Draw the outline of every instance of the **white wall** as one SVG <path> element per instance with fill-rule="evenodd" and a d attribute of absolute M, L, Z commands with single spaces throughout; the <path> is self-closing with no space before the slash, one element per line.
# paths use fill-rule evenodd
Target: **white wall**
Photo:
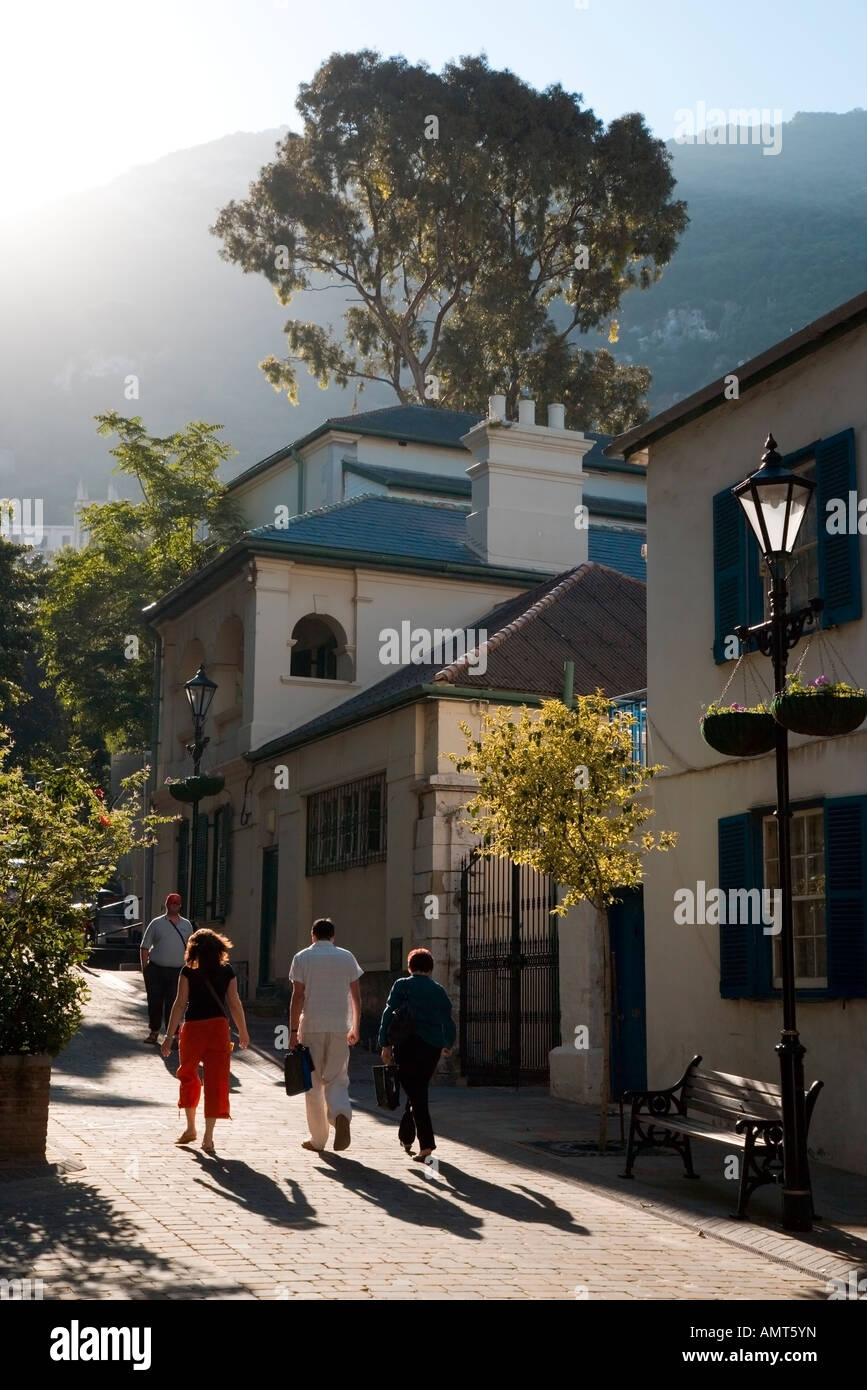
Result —
<path fill-rule="evenodd" d="M 649 759 L 668 766 L 668 773 L 655 783 L 653 830 L 674 829 L 681 836 L 676 851 L 647 859 L 645 897 L 649 1084 L 672 1085 L 693 1053 L 701 1052 L 709 1067 L 778 1081 L 778 1062 L 774 1050 L 782 1024 L 779 1001 L 723 1001 L 719 995 L 719 927 L 674 925 L 674 889 L 718 881 L 717 820 L 775 801 L 773 755 L 747 760 L 725 759 L 705 745 L 698 732 L 702 706 L 719 697 L 733 664 L 715 665 L 712 652 L 714 632 L 712 496 L 758 467 L 769 427 L 783 454 L 851 427 L 855 427 L 859 496 L 867 495 L 867 406 L 863 386 L 867 364 L 867 330 L 862 328 L 652 446 L 648 471 L 648 671 Z M 800 1003 L 799 1022 L 806 1051 L 807 1079 L 824 1079 L 811 1130 L 811 1146 L 841 1166 L 867 1172 L 867 1111 L 853 1103 L 867 1049 L 867 1000 L 827 1001 Z M 791 798 L 867 793 L 867 731 L 834 740 L 791 739 Z M 867 624 L 864 619 L 836 630 L 833 640 L 861 682 L 867 680 Z M 770 686 L 770 661 L 755 654 L 749 659 Z M 867 602 L 866 541 L 862 539 L 862 584 Z M 727 699 L 744 701 L 742 690 L 731 687 Z"/>

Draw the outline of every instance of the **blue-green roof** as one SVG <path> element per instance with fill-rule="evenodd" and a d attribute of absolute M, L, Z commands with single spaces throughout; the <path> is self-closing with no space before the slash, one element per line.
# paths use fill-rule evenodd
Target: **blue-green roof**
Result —
<path fill-rule="evenodd" d="M 465 506 L 378 494 L 364 494 L 326 507 L 290 518 L 284 527 L 269 526 L 257 528 L 249 533 L 253 537 L 286 544 L 287 550 L 298 546 L 345 550 L 354 554 L 383 555 L 449 562 L 484 569 L 487 564 L 466 544 L 466 518 L 470 509 Z"/>
<path fill-rule="evenodd" d="M 390 466 L 361 463 L 351 459 L 343 459 L 343 471 L 393 489 L 400 489 L 442 496 L 469 498 L 471 494 L 471 481 L 465 473 L 457 476 L 422 472 L 410 469 L 395 468 Z"/>
<path fill-rule="evenodd" d="M 230 489 L 258 475 L 330 430 L 337 430 L 360 435 L 465 451 L 461 438 L 486 417 L 482 414 L 421 405 L 398 405 L 339 417 L 329 417 L 313 430 L 244 470 L 227 484 Z M 613 436 L 585 430 L 586 437 L 594 441 L 593 448 L 585 455 L 584 466 L 594 470 L 644 475 L 645 469 L 641 466 L 605 457 L 603 450 L 611 444 Z"/>
<path fill-rule="evenodd" d="M 463 505 L 378 494 L 367 494 L 291 518 L 284 527 L 264 526 L 249 533 L 252 537 L 286 545 L 287 553 L 298 547 L 321 547 L 330 551 L 343 550 L 356 556 L 405 558 L 450 563 L 485 570 L 490 567 L 466 542 L 466 518 L 470 509 Z M 588 558 L 644 582 L 647 573 L 640 553 L 644 534 L 617 527 L 594 526 L 591 515 Z"/>

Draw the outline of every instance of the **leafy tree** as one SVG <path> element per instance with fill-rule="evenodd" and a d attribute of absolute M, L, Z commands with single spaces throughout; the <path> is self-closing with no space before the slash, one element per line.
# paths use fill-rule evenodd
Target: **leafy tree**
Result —
<path fill-rule="evenodd" d="M 267 277 L 285 306 L 298 291 L 327 280 L 352 290 L 341 337 L 315 323 L 292 319 L 285 326 L 290 356 L 261 363 L 270 382 L 297 402 L 297 364 L 304 363 L 322 386 L 372 380 L 390 383 L 400 401 L 435 401 L 451 407 L 477 409 L 490 392 L 503 391 L 512 416 L 522 387 L 567 404 L 572 424 L 615 429 L 644 418 L 648 373 L 578 348 L 575 336 L 607 323 L 616 339 L 615 311 L 630 286 L 649 287 L 669 262 L 686 221 L 685 206 L 671 197 L 674 184 L 665 145 L 651 137 L 640 114 L 623 115 L 607 128 L 558 84 L 539 93 L 508 71 L 492 71 L 483 57 L 466 57 L 437 75 L 420 65 L 366 51 L 332 56 L 300 91 L 297 104 L 305 129 L 285 137 L 243 201 L 228 203 L 215 223 L 224 258 Z"/>
<path fill-rule="evenodd" d="M 660 765 L 643 766 L 633 762 L 631 717 L 621 713 L 601 694 L 578 697 L 573 709 L 556 700 L 544 701 L 538 714 L 523 707 L 518 720 L 504 707 L 484 716 L 480 739 L 475 739 L 469 725 L 460 725 L 468 743 L 466 755 L 450 755 L 460 771 L 475 775 L 479 789 L 467 805 L 469 820 L 489 856 L 506 857 L 552 876 L 564 891 L 554 913 L 564 915 L 571 906 L 586 900 L 596 909 L 602 946 L 603 994 L 602 1076 L 599 1145 L 603 1151 L 607 1143 L 607 1111 L 610 1095 L 609 1049 L 612 979 L 606 908 L 627 890 L 641 884 L 643 855 L 670 849 L 676 842 L 676 833 L 641 831 L 652 812 L 642 797 L 648 782 L 662 770 Z"/>
<path fill-rule="evenodd" d="M 126 419 L 111 411 L 97 417 L 100 435 L 117 435 L 120 443 L 110 451 L 118 461 L 117 471 L 138 481 L 142 500 L 90 505 L 81 515 L 90 539 L 84 551 L 63 550 L 53 562 L 39 614 L 46 668 L 71 719 L 74 732 L 89 744 L 106 744 L 112 750 L 147 750 L 150 736 L 153 639 L 141 610 L 177 585 L 235 540 L 245 528 L 240 512 L 216 476 L 220 463 L 232 454 L 231 448 L 217 437 L 219 426 L 195 422 L 164 438 L 148 435 L 140 418 Z"/>
<path fill-rule="evenodd" d="M 33 757 L 59 751 L 65 744 L 65 719 L 52 692 L 44 686 L 45 674 L 41 659 L 40 638 L 36 623 L 37 606 L 44 592 L 47 570 L 42 556 L 35 556 L 27 547 L 0 539 L 0 718 L 10 729 L 12 736 L 12 758 L 25 767 Z"/>
<path fill-rule="evenodd" d="M 32 644 L 32 630 L 37 584 L 35 573 L 23 562 L 28 552 L 26 547 L 0 537 L 0 713 L 5 719 L 24 699 L 23 683 L 28 654 Z"/>
<path fill-rule="evenodd" d="M 140 815 L 136 792 L 148 775 L 146 768 L 125 781 L 125 798 L 110 810 L 81 763 L 80 750 L 73 750 L 66 765 L 55 768 L 45 765 L 36 777 L 11 764 L 9 735 L 0 729 L 0 1054 L 58 1053 L 78 1028 L 87 991 L 79 967 L 87 955 L 84 927 L 89 904 L 114 872 L 121 856 L 153 842 L 155 825 L 168 818 Z"/>

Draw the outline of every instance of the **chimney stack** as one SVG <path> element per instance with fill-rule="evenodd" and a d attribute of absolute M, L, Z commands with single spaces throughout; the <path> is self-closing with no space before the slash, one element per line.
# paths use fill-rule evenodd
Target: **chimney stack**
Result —
<path fill-rule="evenodd" d="M 565 405 L 556 402 L 548 406 L 546 427 L 535 423 L 536 402 L 523 399 L 518 402 L 518 419 L 505 427 L 505 396 L 496 395 L 489 398 L 488 417 L 461 439 L 474 459 L 467 470 L 472 486 L 472 508 L 467 520 L 467 542 L 488 564 L 557 574 L 587 561 L 588 555 L 588 530 L 576 523 L 582 501 L 584 476 L 581 459 L 594 445 L 582 432 L 565 429 Z"/>

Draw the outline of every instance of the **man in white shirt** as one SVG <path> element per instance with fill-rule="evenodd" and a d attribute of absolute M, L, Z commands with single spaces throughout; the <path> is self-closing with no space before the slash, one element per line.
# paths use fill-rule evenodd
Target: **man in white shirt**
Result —
<path fill-rule="evenodd" d="M 181 899 L 179 893 L 169 893 L 165 901 L 166 913 L 150 921 L 140 942 L 140 959 L 147 995 L 150 1031 L 144 1042 L 155 1045 L 164 1020 L 167 1024 L 177 994 L 179 973 L 185 962 L 186 944 L 193 929 L 190 921 L 180 915 Z"/>
<path fill-rule="evenodd" d="M 330 1125 L 335 1128 L 334 1151 L 344 1150 L 350 1146 L 351 1106 L 348 1089 L 349 1047 L 357 1043 L 360 1023 L 360 989 L 358 981 L 363 972 L 352 953 L 334 945 L 334 923 L 326 917 L 313 922 L 311 933 L 312 945 L 294 956 L 289 974 L 293 987 L 290 1011 L 290 1048 L 300 1042 L 309 1048 L 313 1064 L 312 1089 L 305 1096 L 310 1137 L 302 1145 L 309 1150 L 322 1151 L 326 1146 Z"/>

